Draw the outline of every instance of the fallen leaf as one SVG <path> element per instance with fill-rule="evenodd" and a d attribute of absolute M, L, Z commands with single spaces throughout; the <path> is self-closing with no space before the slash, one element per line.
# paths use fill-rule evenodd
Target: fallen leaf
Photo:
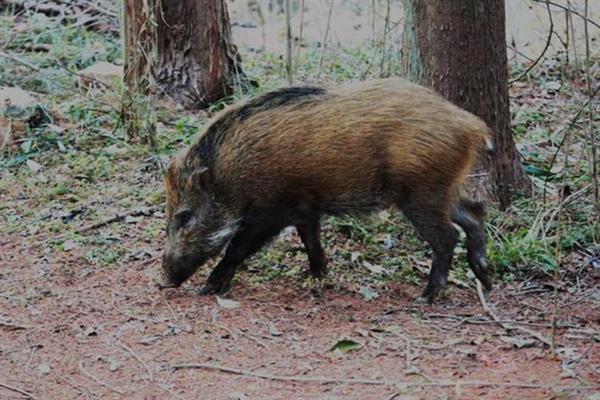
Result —
<path fill-rule="evenodd" d="M 464 339 L 460 338 L 452 338 L 448 340 L 447 340 L 446 344 L 449 346 L 452 346 L 464 343 L 465 341 Z"/>
<path fill-rule="evenodd" d="M 114 372 L 119 369 L 120 365 L 118 361 L 113 357 L 109 356 L 106 360 L 108 363 L 108 367 L 111 372 Z"/>
<path fill-rule="evenodd" d="M 275 336 L 281 336 L 282 334 L 273 323 L 270 323 L 269 326 L 269 331 L 270 335 Z"/>
<path fill-rule="evenodd" d="M 49 374 L 51 370 L 49 366 L 45 364 L 41 364 L 37 367 L 37 371 L 39 375 L 45 375 Z"/>
<path fill-rule="evenodd" d="M 128 150 L 124 148 L 117 145 L 118 144 L 113 144 L 113 145 L 106 147 L 104 150 L 107 154 L 112 155 L 120 155 L 125 154 L 129 151 Z"/>
<path fill-rule="evenodd" d="M 149 345 L 161 339 L 161 337 L 156 335 L 152 335 L 148 336 L 145 336 L 139 339 L 138 342 L 138 343 L 146 345 Z"/>
<path fill-rule="evenodd" d="M 231 309 L 236 308 L 240 306 L 240 303 L 236 301 L 227 299 L 224 299 L 218 296 L 216 296 L 217 303 L 222 307 L 227 309 Z"/>
<path fill-rule="evenodd" d="M 363 266 L 373 273 L 375 274 L 379 274 L 385 271 L 384 270 L 380 265 L 372 264 L 366 261 L 364 261 L 363 264 Z"/>
<path fill-rule="evenodd" d="M 536 342 L 534 339 L 517 336 L 513 337 L 507 336 L 500 336 L 500 338 L 503 342 L 514 345 L 515 347 L 519 349 L 528 347 L 532 347 L 534 346 Z"/>
<path fill-rule="evenodd" d="M 364 286 L 359 289 L 359 293 L 362 294 L 365 300 L 369 301 L 377 298 L 379 295 L 378 293 L 367 286 Z"/>
<path fill-rule="evenodd" d="M 125 223 L 129 224 L 134 223 L 140 222 L 140 221 L 144 218 L 140 216 L 136 216 L 136 217 L 128 215 L 125 219 Z"/>
<path fill-rule="evenodd" d="M 62 246 L 63 250 L 63 251 L 67 252 L 74 249 L 78 247 L 78 245 L 76 241 L 72 240 L 68 240 L 64 242 Z"/>
<path fill-rule="evenodd" d="M 33 160 L 28 160 L 27 159 L 26 164 L 31 171 L 35 173 L 39 172 L 43 167 L 42 166 L 42 165 Z"/>
<path fill-rule="evenodd" d="M 97 332 L 95 328 L 93 327 L 89 327 L 84 331 L 84 335 L 89 337 L 90 336 L 97 336 Z"/>
<path fill-rule="evenodd" d="M 330 350 L 331 351 L 335 351 L 337 350 L 343 353 L 359 349 L 363 345 L 359 343 L 352 340 L 344 339 L 343 340 L 339 340 Z"/>
<path fill-rule="evenodd" d="M 486 336 L 484 335 L 480 335 L 471 341 L 471 343 L 476 345 L 480 345 L 486 341 Z"/>

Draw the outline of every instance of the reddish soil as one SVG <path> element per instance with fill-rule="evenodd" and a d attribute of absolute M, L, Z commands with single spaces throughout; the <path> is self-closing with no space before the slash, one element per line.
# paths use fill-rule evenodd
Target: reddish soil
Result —
<path fill-rule="evenodd" d="M 74 251 L 58 256 L 17 236 L 0 239 L 0 383 L 27 392 L 37 399 L 393 399 L 471 398 L 498 399 L 590 398 L 595 392 L 562 389 L 557 386 L 597 385 L 600 381 L 600 316 L 598 278 L 585 269 L 580 273 L 578 290 L 560 290 L 559 302 L 558 356 L 552 356 L 547 348 L 517 331 L 508 333 L 488 319 L 474 291 L 452 287 L 447 295 L 432 306 L 414 303 L 421 288 L 401 283 L 382 292 L 380 297 L 367 303 L 360 294 L 349 290 L 303 289 L 299 280 L 274 280 L 260 287 L 247 281 L 248 273 L 241 273 L 238 284 L 225 297 L 240 302 L 239 307 L 228 309 L 218 304 L 215 297 L 197 297 L 191 288 L 201 282 L 201 275 L 181 289 L 159 292 L 152 283 L 159 263 L 157 259 L 121 264 L 117 269 L 81 269 L 83 259 Z M 528 291 L 523 284 L 500 284 L 488 296 L 488 302 L 502 319 L 516 321 L 549 337 L 553 293 L 538 284 L 538 293 L 532 293 L 530 281 Z M 231 373 L 215 369 L 173 369 L 174 364 L 199 363 L 243 370 L 253 374 L 389 381 L 385 384 L 281 381 Z M 363 344 L 360 348 L 346 353 L 330 350 L 343 337 Z M 0 387 L 0 399 L 27 398 L 15 391 Z M 485 386 L 484 382 L 541 385 L 549 387 Z M 455 386 L 427 386 L 446 381 L 456 382 Z M 468 381 L 482 381 L 479 386 L 459 385 Z"/>

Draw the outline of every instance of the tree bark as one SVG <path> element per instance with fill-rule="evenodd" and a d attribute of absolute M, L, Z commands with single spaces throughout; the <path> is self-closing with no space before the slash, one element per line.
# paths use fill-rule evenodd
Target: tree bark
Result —
<path fill-rule="evenodd" d="M 224 0 L 162 0 L 158 2 L 157 21 L 157 53 L 156 80 L 160 95 L 171 99 L 189 109 L 197 109 L 205 107 L 210 103 L 232 94 L 236 82 L 245 82 L 245 77 L 241 69 L 239 55 L 236 47 L 232 42 L 229 18 Z"/>
<path fill-rule="evenodd" d="M 496 152 L 493 157 L 482 159 L 472 182 L 479 194 L 484 190 L 488 197 L 499 202 L 502 209 L 510 204 L 512 195 L 516 192 L 531 193 L 531 183 L 521 166 L 511 133 L 508 91 L 508 79 L 505 28 L 505 0 L 430 0 L 426 1 L 405 0 L 406 13 L 411 17 L 414 27 L 405 26 L 404 42 L 408 48 L 402 55 L 402 65 L 405 76 L 433 89 L 457 105 L 482 118 L 495 133 Z"/>

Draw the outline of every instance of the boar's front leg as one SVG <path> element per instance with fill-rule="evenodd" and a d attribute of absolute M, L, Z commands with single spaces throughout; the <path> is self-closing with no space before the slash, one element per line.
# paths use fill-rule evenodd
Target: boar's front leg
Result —
<path fill-rule="evenodd" d="M 222 259 L 210 274 L 204 287 L 200 289 L 199 294 L 204 295 L 224 292 L 228 290 L 236 271 L 237 266 L 245 259 L 260 249 L 264 244 L 281 230 L 281 227 L 269 226 L 265 227 L 261 220 L 255 223 L 246 224 L 238 231 L 229 244 Z"/>
<path fill-rule="evenodd" d="M 309 259 L 310 267 L 309 271 L 312 276 L 319 279 L 325 275 L 326 271 L 327 260 L 323 249 L 320 242 L 320 227 L 319 218 L 306 220 L 296 225 L 297 230 L 304 245 Z"/>

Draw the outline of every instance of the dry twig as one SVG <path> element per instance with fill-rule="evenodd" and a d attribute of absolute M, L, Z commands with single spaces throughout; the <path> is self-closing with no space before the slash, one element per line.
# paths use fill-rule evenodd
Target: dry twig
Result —
<path fill-rule="evenodd" d="M 550 24 L 549 33 L 546 42 L 545 46 L 541 53 L 535 61 L 521 74 L 516 78 L 509 81 L 509 85 L 520 80 L 524 77 L 528 75 L 531 70 L 535 67 L 544 56 L 550 45 L 552 36 L 554 32 L 554 25 L 549 3 L 550 2 L 546 1 L 546 6 L 549 20 Z"/>
<path fill-rule="evenodd" d="M 598 182 L 596 148 L 594 130 L 594 108 L 592 104 L 592 79 L 590 71 L 590 48 L 589 44 L 590 40 L 588 29 L 588 9 L 589 7 L 588 0 L 585 0 L 584 25 L 586 61 L 586 76 L 588 92 L 588 110 L 589 114 L 588 123 L 589 149 L 590 153 L 589 166 L 589 172 L 591 176 L 593 196 L 596 209 L 600 209 Z"/>
<path fill-rule="evenodd" d="M 484 296 L 482 286 L 480 281 L 476 279 L 477 292 L 481 303 L 484 310 L 498 325 L 504 329 L 509 332 L 513 330 L 518 330 L 532 337 L 549 346 L 552 346 L 551 342 L 546 338 L 538 332 L 529 329 L 521 326 L 517 326 L 511 325 L 502 321 L 489 306 Z"/>
<path fill-rule="evenodd" d="M 406 388 L 411 387 L 447 387 L 464 386 L 487 387 L 521 388 L 530 389 L 545 389 L 559 391 L 594 390 L 600 390 L 600 385 L 594 385 L 568 386 L 528 383 L 508 382 L 473 381 L 449 380 L 432 380 L 428 382 L 414 381 L 405 381 L 370 379 L 338 378 L 331 377 L 311 376 L 301 376 L 293 375 L 287 376 L 270 374 L 251 371 L 204 363 L 172 364 L 174 370 L 185 369 L 203 369 L 214 370 L 237 375 L 270 380 L 281 381 L 308 382 L 326 384 L 348 384 L 371 385 L 390 386 Z"/>
<path fill-rule="evenodd" d="M 117 388 L 116 388 L 97 377 L 93 375 L 84 368 L 84 365 L 82 360 L 79 364 L 79 368 L 82 374 L 87 377 L 93 380 L 97 383 L 123 396 L 126 393 L 121 390 Z"/>
<path fill-rule="evenodd" d="M 86 386 L 87 387 L 82 387 L 75 384 L 64 377 L 53 372 L 53 375 L 58 379 L 66 383 L 84 395 L 86 399 L 89 399 L 91 394 L 92 395 L 97 398 L 97 394 L 92 392 L 90 388 Z"/>
<path fill-rule="evenodd" d="M 87 225 L 80 228 L 75 231 L 79 234 L 92 230 L 99 228 L 104 226 L 124 219 L 130 216 L 134 216 L 147 215 L 159 210 L 159 207 L 151 207 L 147 208 L 138 208 L 122 213 L 118 213 L 99 222 Z M 65 236 L 67 234 L 60 234 L 52 239 L 57 240 Z"/>
<path fill-rule="evenodd" d="M 573 128 L 592 100 L 600 91 L 600 84 L 592 93 L 589 98 L 575 114 L 564 129 L 564 134 L 555 151 L 552 157 L 548 166 L 547 171 L 551 171 L 552 168 L 560 150 L 563 146 L 572 128 Z M 544 181 L 543 196 L 543 203 L 546 204 L 546 199 L 547 185 L 551 174 L 547 174 Z M 552 134 L 553 137 L 556 134 Z"/>
<path fill-rule="evenodd" d="M 580 17 L 581 18 L 588 21 L 591 24 L 600 29 L 600 24 L 599 24 L 583 15 L 572 8 L 570 8 L 561 4 L 556 3 L 552 1 L 545 0 L 531 0 L 537 3 L 541 3 L 543 1 L 543 2 L 562 9 Z"/>
<path fill-rule="evenodd" d="M 160 294 L 166 305 L 172 317 L 174 322 L 178 322 L 179 319 L 171 306 L 168 300 L 162 291 L 160 291 Z"/>
<path fill-rule="evenodd" d="M 285 9 L 286 31 L 286 67 L 288 83 L 293 85 L 293 76 L 292 53 L 292 44 L 291 23 L 291 19 L 290 0 L 285 0 Z"/>
<path fill-rule="evenodd" d="M 327 24 L 323 40 L 321 44 L 320 58 L 316 75 L 317 81 L 320 77 L 322 66 L 324 59 L 325 51 L 329 33 L 331 22 L 332 11 L 333 11 L 334 0 L 330 0 L 329 7 L 328 15 Z"/>
<path fill-rule="evenodd" d="M 37 400 L 37 398 L 28 392 L 25 391 L 15 387 L 0 382 L 0 388 L 3 388 L 20 394 L 24 396 L 29 399 L 36 400 Z"/>
<path fill-rule="evenodd" d="M 152 372 L 148 366 L 144 361 L 144 360 L 139 357 L 129 346 L 124 343 L 118 343 L 121 348 L 122 348 L 131 354 L 146 370 L 150 381 L 154 381 L 153 375 Z"/>
<path fill-rule="evenodd" d="M 295 71 L 297 75 L 300 56 L 302 45 L 303 36 L 304 18 L 304 11 L 305 5 L 304 0 L 300 0 L 300 23 L 297 48 L 295 60 L 294 65 L 295 63 Z"/>
<path fill-rule="evenodd" d="M 0 319 L 0 327 L 5 327 L 11 330 L 22 330 L 31 329 L 32 327 L 27 325 L 23 325 L 15 323 L 10 322 Z"/>

